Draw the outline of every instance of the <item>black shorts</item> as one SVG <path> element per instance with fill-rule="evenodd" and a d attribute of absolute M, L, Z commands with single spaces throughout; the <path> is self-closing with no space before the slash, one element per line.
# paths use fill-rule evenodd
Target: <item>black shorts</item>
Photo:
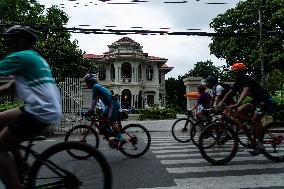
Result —
<path fill-rule="evenodd" d="M 49 125 L 50 124 L 45 124 L 35 119 L 35 117 L 31 114 L 23 110 L 23 114 L 21 114 L 17 120 L 10 125 L 8 127 L 11 133 L 20 138 L 24 140 L 27 140 L 38 135 L 40 131 L 41 131 L 48 127 Z"/>

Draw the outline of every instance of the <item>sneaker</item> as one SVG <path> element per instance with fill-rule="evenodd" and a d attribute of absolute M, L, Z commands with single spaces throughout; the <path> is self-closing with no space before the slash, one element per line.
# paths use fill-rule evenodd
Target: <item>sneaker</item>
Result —
<path fill-rule="evenodd" d="M 117 136 L 117 140 L 121 142 L 126 142 L 126 140 L 123 136 L 122 134 L 118 134 Z"/>
<path fill-rule="evenodd" d="M 258 144 L 254 149 L 253 151 L 249 151 L 249 152 L 252 156 L 256 156 L 260 154 L 264 154 L 265 153 L 265 149 L 263 145 L 262 144 Z"/>

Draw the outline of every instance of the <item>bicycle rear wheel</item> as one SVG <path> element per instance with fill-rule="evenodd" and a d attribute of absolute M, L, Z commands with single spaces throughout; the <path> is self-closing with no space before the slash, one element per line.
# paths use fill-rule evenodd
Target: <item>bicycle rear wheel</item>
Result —
<path fill-rule="evenodd" d="M 143 126 L 139 124 L 130 124 L 123 127 L 123 128 L 121 132 L 125 139 L 126 139 L 127 143 L 124 144 L 120 149 L 120 150 L 124 155 L 128 157 L 135 158 L 139 157 L 143 155 L 147 152 L 150 147 L 151 141 L 151 137 L 149 131 Z"/>
<path fill-rule="evenodd" d="M 36 160 L 31 168 L 27 183 L 27 188 L 48 188 L 71 189 L 77 188 L 92 189 L 94 188 L 99 189 L 111 189 L 112 185 L 112 174 L 111 169 L 108 163 L 103 154 L 91 146 L 87 144 L 76 142 L 63 142 L 55 145 L 49 148 L 42 153 Z M 76 160 L 72 158 L 66 153 L 69 150 L 75 150 L 90 154 L 91 157 L 86 160 Z"/>
<path fill-rule="evenodd" d="M 276 162 L 283 162 L 284 160 L 284 122 L 278 122 L 274 121 L 265 126 L 264 135 L 262 136 L 260 141 L 262 142 L 265 148 L 265 152 L 264 155 L 269 159 Z"/>
<path fill-rule="evenodd" d="M 202 131 L 202 132 L 199 139 L 199 144 L 198 144 L 202 157 L 207 161 L 213 164 L 220 165 L 226 164 L 227 163 L 236 155 L 238 148 L 238 140 L 236 135 L 232 129 L 220 123 L 213 123 L 209 125 Z"/>
<path fill-rule="evenodd" d="M 74 141 L 91 144 L 93 147 L 98 148 L 99 146 L 99 137 L 97 133 L 93 128 L 86 125 L 78 125 L 69 130 L 65 137 L 65 141 Z M 90 156 L 91 155 L 82 153 L 79 151 L 71 151 L 69 150 L 67 151 L 69 155 L 76 159 L 86 159 L 90 157 Z"/>
<path fill-rule="evenodd" d="M 191 140 L 190 131 L 191 127 L 193 126 L 193 122 L 186 118 L 181 118 L 177 120 L 176 120 L 173 125 L 171 131 L 174 138 L 176 140 L 179 142 L 184 143 L 189 142 Z"/>
<path fill-rule="evenodd" d="M 198 148 L 198 142 L 200 135 L 202 131 L 206 126 L 210 124 L 210 122 L 206 120 L 200 120 L 193 124 L 190 130 L 191 139 L 194 145 L 196 145 Z"/>

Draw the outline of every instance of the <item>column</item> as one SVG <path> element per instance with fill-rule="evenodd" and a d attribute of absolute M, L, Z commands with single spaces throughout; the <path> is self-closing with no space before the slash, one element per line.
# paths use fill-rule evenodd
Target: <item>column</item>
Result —
<path fill-rule="evenodd" d="M 188 92 L 192 92 L 196 91 L 197 93 L 197 87 L 200 83 L 201 85 L 201 81 L 203 78 L 201 77 L 188 77 L 183 80 L 184 84 L 186 87 L 186 93 Z M 196 99 L 195 98 L 193 99 L 187 98 L 187 109 L 191 109 L 196 103 Z"/>

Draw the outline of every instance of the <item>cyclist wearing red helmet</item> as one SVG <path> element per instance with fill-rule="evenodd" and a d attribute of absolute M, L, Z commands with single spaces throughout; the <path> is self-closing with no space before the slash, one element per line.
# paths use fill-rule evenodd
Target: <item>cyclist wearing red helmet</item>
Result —
<path fill-rule="evenodd" d="M 197 101 L 196 105 L 192 108 L 192 110 L 196 109 L 200 104 L 201 106 L 201 111 L 196 114 L 197 119 L 201 120 L 210 119 L 210 115 L 208 111 L 204 111 L 204 109 L 208 109 L 210 106 L 211 98 L 212 98 L 210 94 L 206 92 L 205 93 L 206 87 L 206 86 L 201 84 L 197 87 L 199 94 L 198 98 L 197 96 Z"/>
<path fill-rule="evenodd" d="M 246 114 L 253 112 L 256 110 L 260 109 L 268 114 L 272 113 L 274 111 L 275 101 L 261 85 L 251 77 L 247 75 L 247 67 L 244 63 L 238 62 L 233 64 L 231 68 L 232 72 L 236 78 L 236 80 L 231 90 L 228 91 L 224 97 L 221 102 L 222 103 L 230 96 L 235 94 L 240 91 L 240 96 L 238 100 L 235 104 L 229 106 L 229 109 L 236 108 L 238 107 L 237 112 Z M 255 130 L 256 137 L 260 137 L 263 131 L 261 124 L 261 120 L 262 116 L 256 112 L 254 113 L 253 119 Z M 264 149 L 261 143 L 257 147 L 251 154 L 254 155 L 258 155 L 259 153 L 263 153 Z M 247 104 L 242 104 L 244 100 L 248 96 L 252 97 L 252 102 Z"/>

